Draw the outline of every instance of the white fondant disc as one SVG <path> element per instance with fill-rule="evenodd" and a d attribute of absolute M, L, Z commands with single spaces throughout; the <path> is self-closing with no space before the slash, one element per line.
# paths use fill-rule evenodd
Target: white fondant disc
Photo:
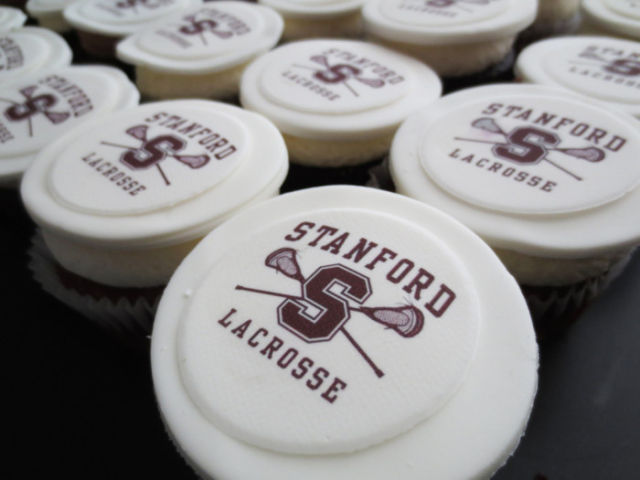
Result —
<path fill-rule="evenodd" d="M 622 221 L 640 206 L 640 168 L 635 153 L 640 147 L 640 124 L 633 118 L 621 112 L 608 109 L 602 103 L 558 88 L 528 85 L 496 85 L 465 90 L 448 96 L 409 118 L 398 130 L 391 149 L 391 172 L 398 192 L 420 200 L 451 214 L 484 238 L 492 246 L 544 257 L 583 258 L 628 248 L 640 242 L 640 228 L 636 222 Z"/>
<path fill-rule="evenodd" d="M 411 90 L 413 86 L 411 71 L 404 62 L 396 57 L 390 52 L 366 45 L 358 45 L 354 52 L 328 41 L 318 41 L 311 44 L 305 43 L 295 43 L 284 49 L 280 49 L 271 55 L 270 64 L 264 71 L 260 81 L 260 89 L 269 100 L 284 107 L 308 113 L 337 115 L 342 114 L 350 114 L 383 107 L 399 100 Z"/>
<path fill-rule="evenodd" d="M 467 229 L 440 212 L 402 196 L 365 188 L 340 186 L 312 189 L 284 195 L 242 212 L 207 236 L 183 262 L 165 291 L 154 326 L 152 341 L 152 362 L 155 390 L 164 421 L 181 453 L 204 479 L 313 480 L 487 478 L 508 459 L 520 439 L 536 388 L 537 349 L 527 309 L 517 285 L 488 247 Z M 417 272 L 423 287 L 420 301 L 404 289 Z M 423 328 L 400 313 L 413 307 L 423 314 Z M 433 301 L 445 284 L 457 296 L 446 305 L 447 292 Z M 439 306 L 440 317 L 424 306 L 432 302 Z"/>
<path fill-rule="evenodd" d="M 640 2 L 637 0 L 604 0 L 605 5 L 610 9 L 618 14 L 630 18 L 628 19 L 640 20 Z"/>
<path fill-rule="evenodd" d="M 421 106 L 428 104 L 440 96 L 442 88 L 439 78 L 429 67 L 407 56 L 397 54 L 385 48 L 362 42 L 343 40 L 307 40 L 284 45 L 257 59 L 246 69 L 241 82 L 241 102 L 244 107 L 262 114 L 272 120 L 282 132 L 306 138 L 337 140 L 355 140 L 393 133 L 401 121 Z"/>
<path fill-rule="evenodd" d="M 588 20 L 616 35 L 630 37 L 634 39 L 640 39 L 640 3 L 636 0 L 583 0 L 582 4 L 582 8 Z"/>
<path fill-rule="evenodd" d="M 345 453 L 375 445 L 409 429 L 437 412 L 463 381 L 474 357 L 480 324 L 474 288 L 463 265 L 444 243 L 421 229 L 388 216 L 360 210 L 307 214 L 287 219 L 246 239 L 219 259 L 196 292 L 183 317 L 177 346 L 183 381 L 195 404 L 212 423 L 236 438 L 268 450 L 312 454 Z M 369 252 L 362 256 L 360 239 L 366 238 Z"/>
<path fill-rule="evenodd" d="M 72 51 L 62 37 L 46 29 L 34 27 L 25 27 L 6 33 L 0 34 L 0 84 L 14 79 L 20 76 L 27 75 L 45 69 L 59 68 L 70 64 L 72 59 Z"/>
<path fill-rule="evenodd" d="M 426 128 L 419 147 L 421 165 L 440 187 L 472 204 L 499 211 L 527 214 L 558 214 L 594 208 L 619 198 L 637 186 L 640 181 L 640 162 L 636 161 L 635 151 L 640 147 L 639 131 L 619 120 L 617 116 L 583 104 L 577 99 L 563 99 L 560 95 L 526 94 L 485 96 L 461 104 Z"/>
<path fill-rule="evenodd" d="M 16 8 L 6 7 L 0 7 L 0 32 L 9 31 L 20 27 L 24 24 L 27 19 L 26 15 L 20 10 Z"/>
<path fill-rule="evenodd" d="M 380 8 L 383 14 L 392 20 L 410 25 L 441 28 L 447 26 L 460 25 L 484 21 L 504 13 L 508 8 L 508 0 L 467 1 L 463 0 L 388 0 L 380 4 Z"/>
<path fill-rule="evenodd" d="M 605 37 L 576 37 L 552 39 L 535 43 L 523 51 L 519 57 L 516 66 L 517 75 L 527 82 L 560 86 L 608 103 L 640 118 L 640 43 Z"/>
<path fill-rule="evenodd" d="M 125 36 L 137 32 L 158 20 L 186 9 L 201 4 L 203 0 L 82 0 L 66 7 L 64 11 L 65 20 L 77 29 L 112 36 Z"/>
<path fill-rule="evenodd" d="M 327 19 L 338 16 L 345 15 L 358 11 L 364 4 L 366 0 L 258 0 L 259 3 L 272 8 L 280 13 L 286 18 L 290 18 L 295 19 L 299 18 L 310 19 Z"/>
<path fill-rule="evenodd" d="M 21 189 L 26 208 L 37 223 L 50 231 L 79 243 L 98 247 L 127 249 L 158 248 L 200 238 L 241 209 L 276 194 L 287 173 L 287 154 L 283 139 L 274 126 L 263 117 L 227 104 L 201 100 L 177 100 L 147 104 L 92 121 L 66 134 L 43 150 L 23 178 Z"/>
<path fill-rule="evenodd" d="M 166 108 L 162 104 L 142 107 L 105 120 L 96 124 L 91 132 L 78 138 L 63 151 L 51 169 L 49 180 L 51 191 L 60 201 L 77 210 L 98 215 L 131 215 L 164 209 L 191 199 L 225 180 L 245 159 L 250 148 L 248 132 L 244 126 L 230 115 L 197 107 L 176 105 Z M 82 184 L 78 184 L 78 178 L 83 178 Z"/>
<path fill-rule="evenodd" d="M 534 21 L 537 13 L 537 1 L 532 0 L 369 0 L 362 9 L 366 32 L 391 40 L 413 44 L 436 45 L 481 42 L 508 38 L 523 30 Z"/>
<path fill-rule="evenodd" d="M 151 69 L 161 71 L 203 73 L 224 69 L 247 61 L 274 46 L 280 37 L 283 26 L 282 18 L 273 10 L 260 6 L 239 2 L 221 2 L 209 3 L 199 8 L 181 12 L 179 16 L 175 16 L 157 23 L 136 35 L 129 37 L 118 44 L 117 56 L 124 61 L 145 66 Z"/>
<path fill-rule="evenodd" d="M 139 100 L 139 94 L 135 87 L 122 72 L 112 67 L 83 66 L 81 67 L 67 67 L 25 77 L 0 86 L 0 177 L 10 177 L 21 174 L 28 166 L 39 151 L 65 133 L 107 113 L 135 106 Z"/>

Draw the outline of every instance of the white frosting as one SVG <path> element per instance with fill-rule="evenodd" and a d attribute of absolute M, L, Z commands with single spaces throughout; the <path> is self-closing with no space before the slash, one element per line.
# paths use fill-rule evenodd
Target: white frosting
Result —
<path fill-rule="evenodd" d="M 30 213 L 39 224 L 70 240 L 98 247 L 134 249 L 172 245 L 203 236 L 229 214 L 252 200 L 278 179 L 282 183 L 287 157 L 283 140 L 273 125 L 262 117 L 229 105 L 199 100 L 186 100 L 153 103 L 93 121 L 63 137 L 42 152 L 25 176 L 22 186 L 23 199 Z"/>
<path fill-rule="evenodd" d="M 65 133 L 85 124 L 89 120 L 103 116 L 108 113 L 129 108 L 138 104 L 139 94 L 135 87 L 122 72 L 112 67 L 91 66 L 61 68 L 27 76 L 0 86 L 0 178 L 5 182 L 16 180 L 32 162 L 38 152 Z"/>
<path fill-rule="evenodd" d="M 26 5 L 26 8 L 30 15 L 36 18 L 43 16 L 61 12 L 68 6 L 81 0 L 29 0 Z"/>
<path fill-rule="evenodd" d="M 0 7 L 0 32 L 8 31 L 13 30 L 22 26 L 27 21 L 27 16 L 20 10 L 15 8 L 7 7 Z"/>
<path fill-rule="evenodd" d="M 623 219 L 640 206 L 640 169 L 635 158 L 640 145 L 640 125 L 635 119 L 608 109 L 600 103 L 556 88 L 527 85 L 500 85 L 472 89 L 450 95 L 408 119 L 397 132 L 391 151 L 391 169 L 398 191 L 437 207 L 459 219 L 493 246 L 538 256 L 557 258 L 580 258 L 623 249 L 640 243 L 640 225 Z"/>
<path fill-rule="evenodd" d="M 552 39 L 533 44 L 522 52 L 516 64 L 517 75 L 525 81 L 533 83 L 560 86 L 605 102 L 640 118 L 640 43 L 605 37 L 578 37 Z"/>
<path fill-rule="evenodd" d="M 589 20 L 601 27 L 616 34 L 622 35 L 637 39 L 640 39 L 640 3 L 636 0 L 583 0 L 582 7 L 584 12 Z"/>
<path fill-rule="evenodd" d="M 70 25 L 79 30 L 110 36 L 121 37 L 133 34 L 140 31 L 163 17 L 174 15 L 178 12 L 201 4 L 203 0 L 82 0 L 66 7 L 64 11 L 64 17 Z"/>
<path fill-rule="evenodd" d="M 34 27 L 24 27 L 8 33 L 0 34 L 0 84 L 4 83 L 19 77 L 47 69 L 59 68 L 70 64 L 72 59 L 72 51 L 62 37 L 46 29 Z"/>
<path fill-rule="evenodd" d="M 238 2 L 215 2 L 181 13 L 179 18 L 172 17 L 152 26 L 137 34 L 129 37 L 117 45 L 117 56 L 123 61 L 166 72 L 199 74 L 223 70 L 245 62 L 271 49 L 279 40 L 283 27 L 282 18 L 272 10 L 264 7 Z"/>
<path fill-rule="evenodd" d="M 322 19 L 345 15 L 355 12 L 361 9 L 367 0 L 258 0 L 258 3 L 268 6 L 276 10 L 286 18 L 305 19 Z"/>
<path fill-rule="evenodd" d="M 537 13 L 537 0 L 489 0 L 485 1 L 465 0 L 371 0 L 364 5 L 363 12 L 366 30 L 372 34 L 390 40 L 402 42 L 429 45 L 454 44 L 480 42 L 493 40 L 514 35 L 523 30 L 534 21 Z"/>
<path fill-rule="evenodd" d="M 157 400 L 169 430 L 182 453 L 203 478 L 285 480 L 366 479 L 487 478 L 512 454 L 526 423 L 536 388 L 537 348 L 527 309 L 517 286 L 485 244 L 450 217 L 411 200 L 383 192 L 354 187 L 328 187 L 281 196 L 239 214 L 203 240 L 183 262 L 167 287 L 156 318 L 152 341 L 152 364 Z M 424 326 L 407 328 L 408 336 L 382 322 L 362 312 L 370 307 L 379 312 L 402 306 L 421 312 Z M 428 270 L 435 278 L 418 299 L 403 289 L 409 274 L 402 278 L 396 265 L 409 265 L 404 259 L 416 261 L 413 269 Z M 424 306 L 445 283 L 456 295 L 446 308 L 441 302 L 438 316 Z M 359 260 L 348 254 L 361 237 L 377 244 Z M 317 303 L 305 307 L 316 323 L 292 315 L 306 298 Z M 386 246 L 398 255 L 367 268 Z"/>
<path fill-rule="evenodd" d="M 241 86 L 241 101 L 244 107 L 262 113 L 273 121 L 283 133 L 313 139 L 356 140 L 393 132 L 404 118 L 420 107 L 428 104 L 440 96 L 441 82 L 433 71 L 416 60 L 396 54 L 384 48 L 360 42 L 341 40 L 311 40 L 286 45 L 268 53 L 251 64 L 243 76 Z"/>

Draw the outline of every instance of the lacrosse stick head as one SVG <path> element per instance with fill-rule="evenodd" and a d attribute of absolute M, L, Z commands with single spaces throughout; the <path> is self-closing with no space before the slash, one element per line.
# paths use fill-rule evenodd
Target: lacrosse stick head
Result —
<path fill-rule="evenodd" d="M 148 126 L 144 125 L 139 125 L 129 128 L 126 132 L 127 134 L 133 137 L 142 141 L 146 141 L 147 137 Z"/>
<path fill-rule="evenodd" d="M 493 119 L 484 117 L 476 120 L 472 123 L 472 127 L 492 133 L 497 134 L 506 134 L 500 127 Z"/>
<path fill-rule="evenodd" d="M 71 115 L 67 112 L 43 112 L 47 119 L 51 121 L 54 124 L 58 124 L 63 122 L 67 120 L 70 116 Z"/>
<path fill-rule="evenodd" d="M 424 324 L 424 316 L 418 308 L 413 306 L 405 306 L 403 307 L 381 307 L 375 308 L 363 307 L 359 310 L 373 320 L 395 331 L 403 337 L 408 338 L 414 337 L 422 331 Z"/>
<path fill-rule="evenodd" d="M 20 93 L 26 98 L 31 98 L 38 87 L 36 86 L 31 86 L 20 90 Z"/>
<path fill-rule="evenodd" d="M 326 56 L 322 55 L 315 55 L 310 58 L 311 61 L 326 67 L 330 67 Z"/>
<path fill-rule="evenodd" d="M 296 259 L 296 251 L 291 248 L 281 248 L 271 253 L 265 260 L 265 265 L 272 268 L 288 277 L 303 283 L 305 279 L 302 275 Z"/>
<path fill-rule="evenodd" d="M 606 156 L 605 152 L 599 148 L 593 147 L 581 149 L 562 149 L 561 151 L 567 155 L 594 163 L 602 161 Z"/>
<path fill-rule="evenodd" d="M 368 79 L 366 78 L 356 77 L 356 80 L 373 88 L 379 88 L 383 87 L 385 84 L 384 80 L 378 79 Z"/>
<path fill-rule="evenodd" d="M 200 168 L 204 166 L 210 161 L 210 157 L 207 155 L 190 156 L 186 155 L 174 155 L 174 158 L 180 162 L 188 166 L 193 169 Z"/>

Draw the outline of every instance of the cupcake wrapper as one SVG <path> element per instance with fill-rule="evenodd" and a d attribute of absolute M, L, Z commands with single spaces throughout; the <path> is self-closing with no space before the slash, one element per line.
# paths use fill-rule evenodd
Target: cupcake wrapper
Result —
<path fill-rule="evenodd" d="M 387 155 L 381 163 L 371 167 L 368 171 L 369 179 L 366 184 L 367 187 L 393 192 L 396 192 L 395 186 L 389 168 L 389 158 Z"/>
<path fill-rule="evenodd" d="M 601 295 L 622 272 L 631 259 L 634 252 L 630 252 L 606 272 L 598 276 L 570 286 L 553 288 L 545 287 L 534 287 L 522 286 L 522 290 L 530 310 L 539 339 L 545 339 L 565 329 L 576 320 L 580 315 L 597 297 Z"/>
<path fill-rule="evenodd" d="M 380 158 L 360 165 L 344 167 L 330 168 L 304 166 L 290 163 L 288 176 L 280 189 L 282 193 L 308 188 L 340 184 L 363 186 L 369 181 L 371 176 L 369 171 L 382 163 Z"/>
<path fill-rule="evenodd" d="M 512 49 L 504 59 L 480 72 L 459 77 L 446 77 L 442 78 L 444 95 L 464 89 L 491 83 L 506 83 L 514 80 L 513 67 L 515 63 L 516 55 L 515 50 Z"/>
<path fill-rule="evenodd" d="M 137 297 L 130 295 L 117 296 L 119 290 L 126 290 L 103 286 L 109 293 L 109 297 L 79 292 L 72 287 L 66 286 L 61 278 L 62 270 L 47 248 L 39 230 L 32 238 L 32 245 L 28 252 L 30 258 L 29 267 L 35 279 L 45 291 L 82 315 L 96 323 L 106 331 L 125 343 L 138 348 L 148 348 L 148 339 L 151 332 L 154 317 L 161 295 L 160 291 L 150 299 L 141 295 Z"/>
<path fill-rule="evenodd" d="M 582 21 L 582 15 L 578 13 L 567 19 L 559 20 L 555 22 L 546 24 L 534 25 L 523 31 L 518 37 L 516 44 L 516 50 L 520 51 L 530 44 L 546 38 L 572 34 L 578 30 Z"/>

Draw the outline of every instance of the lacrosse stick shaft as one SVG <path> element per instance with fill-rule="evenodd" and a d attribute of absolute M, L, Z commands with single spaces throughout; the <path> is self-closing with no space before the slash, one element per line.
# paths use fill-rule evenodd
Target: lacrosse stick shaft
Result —
<path fill-rule="evenodd" d="M 234 288 L 237 290 L 246 291 L 273 296 L 290 299 L 291 300 L 302 300 L 302 297 L 298 297 L 286 294 L 257 289 L 241 286 L 239 285 Z"/>
<path fill-rule="evenodd" d="M 165 182 L 165 183 L 168 187 L 170 184 L 170 183 L 164 172 L 159 164 L 160 163 L 156 163 L 156 166 Z"/>
<path fill-rule="evenodd" d="M 343 326 L 340 330 L 346 337 L 353 346 L 363 358 L 371 367 L 378 378 L 382 378 L 384 376 L 384 372 L 377 367 L 377 366 L 360 346 L 356 341 L 348 332 Z"/>

